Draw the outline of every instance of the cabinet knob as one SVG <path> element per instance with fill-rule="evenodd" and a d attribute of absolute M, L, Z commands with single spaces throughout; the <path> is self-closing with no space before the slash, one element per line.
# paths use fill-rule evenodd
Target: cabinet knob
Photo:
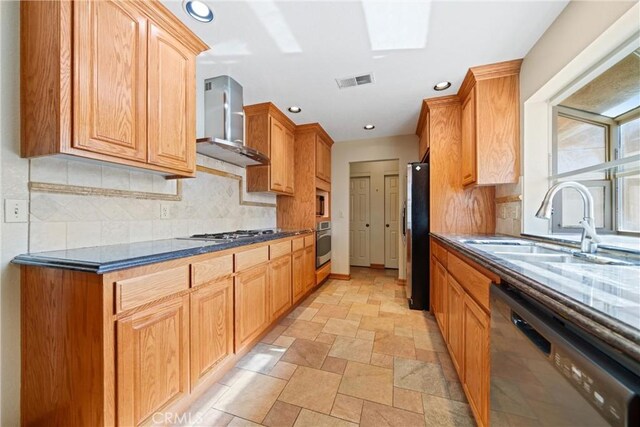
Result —
<path fill-rule="evenodd" d="M 364 225 L 367 227 L 369 227 L 369 224 Z"/>
<path fill-rule="evenodd" d="M 390 225 L 388 224 L 386 224 L 386 226 L 388 229 Z"/>

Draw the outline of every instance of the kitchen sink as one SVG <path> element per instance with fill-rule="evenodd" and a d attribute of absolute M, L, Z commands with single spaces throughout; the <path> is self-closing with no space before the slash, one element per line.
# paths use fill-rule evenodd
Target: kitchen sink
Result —
<path fill-rule="evenodd" d="M 631 262 L 616 258 L 603 255 L 591 254 L 584 253 L 568 247 L 546 243 L 542 243 L 524 240 L 510 239 L 469 239 L 461 241 L 476 249 L 490 253 L 496 256 L 507 260 L 537 263 L 537 262 L 560 263 L 594 264 L 609 265 L 638 265 L 638 262 Z"/>

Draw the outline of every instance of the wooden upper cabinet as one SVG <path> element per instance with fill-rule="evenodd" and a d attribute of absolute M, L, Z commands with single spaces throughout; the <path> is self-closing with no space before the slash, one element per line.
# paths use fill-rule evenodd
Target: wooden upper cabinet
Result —
<path fill-rule="evenodd" d="M 429 113 L 427 109 L 425 112 L 424 122 L 422 124 L 423 127 L 419 133 L 419 159 L 424 162 L 429 150 L 429 139 L 430 135 L 429 122 Z"/>
<path fill-rule="evenodd" d="M 271 103 L 263 103 L 244 107 L 246 126 L 246 133 L 245 144 L 267 155 L 270 159 L 269 165 L 251 166 L 247 167 L 247 192 L 271 192 L 283 195 L 294 195 L 294 140 L 295 124 Z"/>
<path fill-rule="evenodd" d="M 33 1 L 21 2 L 21 153 L 23 157 L 63 154 L 103 161 L 162 172 L 168 175 L 191 176 L 195 175 L 195 56 L 209 48 L 159 2 L 128 2 L 105 0 L 101 1 L 67 1 L 63 2 Z"/>
<path fill-rule="evenodd" d="M 189 393 L 188 357 L 189 353 L 189 296 L 185 295 L 150 307 L 116 322 L 117 338 L 117 367 L 118 425 L 139 425 L 150 419 L 153 415 L 172 402 Z"/>
<path fill-rule="evenodd" d="M 318 136 L 316 139 L 316 177 L 325 181 L 329 183 L 331 182 L 331 147 L 330 143 L 323 139 L 322 137 Z"/>
<path fill-rule="evenodd" d="M 195 170 L 195 146 L 196 142 L 195 127 L 195 57 L 174 35 L 151 23 L 149 27 L 148 56 L 148 138 L 149 162 L 162 167 L 189 172 Z"/>
<path fill-rule="evenodd" d="M 75 100 L 73 108 L 76 137 L 72 141 L 72 147 L 137 161 L 145 161 L 147 153 L 146 139 L 147 83 L 146 65 L 147 45 L 147 17 L 127 2 L 98 1 L 94 2 L 79 2 L 74 5 L 74 47 L 76 54 L 74 82 Z"/>
<path fill-rule="evenodd" d="M 475 183 L 477 179 L 476 169 L 477 165 L 476 148 L 476 129 L 475 125 L 476 109 L 476 105 L 475 88 L 472 88 L 469 94 L 462 105 L 462 109 L 461 113 L 462 117 L 461 147 L 462 153 L 462 162 L 461 166 L 462 176 L 462 185 L 467 185 Z"/>
<path fill-rule="evenodd" d="M 463 185 L 492 185 L 518 182 L 519 175 L 520 138 L 519 91 L 519 73 L 522 60 L 515 60 L 505 62 L 470 68 L 461 86 L 458 95 L 462 103 L 462 175 Z"/>

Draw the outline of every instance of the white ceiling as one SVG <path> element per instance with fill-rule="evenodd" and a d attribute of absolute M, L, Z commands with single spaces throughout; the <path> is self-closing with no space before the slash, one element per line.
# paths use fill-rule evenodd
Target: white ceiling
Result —
<path fill-rule="evenodd" d="M 213 23 L 203 24 L 187 16 L 182 7 L 182 0 L 161 1 L 212 48 L 198 58 L 198 80 L 224 74 L 230 75 L 244 87 L 244 105 L 271 101 L 284 111 L 291 105 L 298 105 L 303 109 L 301 114 L 287 114 L 297 123 L 319 122 L 336 141 L 414 133 L 422 98 L 456 93 L 467 69 L 472 66 L 524 57 L 565 6 L 567 1 L 437 1 L 270 1 L 206 1 L 216 14 Z M 375 84 L 339 90 L 334 79 L 374 72 Z M 452 81 L 452 88 L 442 92 L 434 92 L 433 85 L 442 80 Z M 369 122 L 376 125 L 375 131 L 365 131 L 362 127 Z"/>

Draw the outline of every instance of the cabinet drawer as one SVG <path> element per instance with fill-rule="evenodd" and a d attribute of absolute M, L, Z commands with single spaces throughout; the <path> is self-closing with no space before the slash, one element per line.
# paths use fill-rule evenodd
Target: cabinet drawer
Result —
<path fill-rule="evenodd" d="M 309 236 L 305 236 L 304 239 L 305 248 L 306 247 L 313 246 L 315 242 L 314 234 L 310 234 Z"/>
<path fill-rule="evenodd" d="M 291 253 L 291 240 L 275 244 L 269 246 L 270 250 L 270 259 L 275 259 L 281 256 Z"/>
<path fill-rule="evenodd" d="M 233 255 L 227 255 L 225 256 L 219 257 L 209 260 L 192 264 L 192 286 L 195 287 L 213 281 L 222 277 L 231 275 L 233 272 Z"/>
<path fill-rule="evenodd" d="M 304 248 L 304 238 L 302 237 L 298 238 L 297 238 L 292 241 L 292 251 L 295 252 L 299 250 Z"/>
<path fill-rule="evenodd" d="M 448 265 L 447 269 L 452 276 L 454 276 L 459 283 L 474 300 L 486 310 L 489 311 L 489 297 L 490 287 L 492 280 L 478 271 L 466 262 L 451 253 L 448 253 Z"/>
<path fill-rule="evenodd" d="M 189 288 L 189 266 L 183 266 L 143 276 L 122 280 L 115 283 L 116 291 L 116 312 L 118 313 L 173 294 L 185 290 Z"/>
<path fill-rule="evenodd" d="M 432 238 L 431 243 L 432 255 L 442 263 L 444 267 L 447 267 L 447 251 L 443 246 L 439 244 L 434 240 Z"/>
<path fill-rule="evenodd" d="M 269 257 L 269 248 L 270 247 L 266 246 L 261 247 L 246 251 L 235 254 L 235 271 L 238 272 L 268 261 Z"/>

